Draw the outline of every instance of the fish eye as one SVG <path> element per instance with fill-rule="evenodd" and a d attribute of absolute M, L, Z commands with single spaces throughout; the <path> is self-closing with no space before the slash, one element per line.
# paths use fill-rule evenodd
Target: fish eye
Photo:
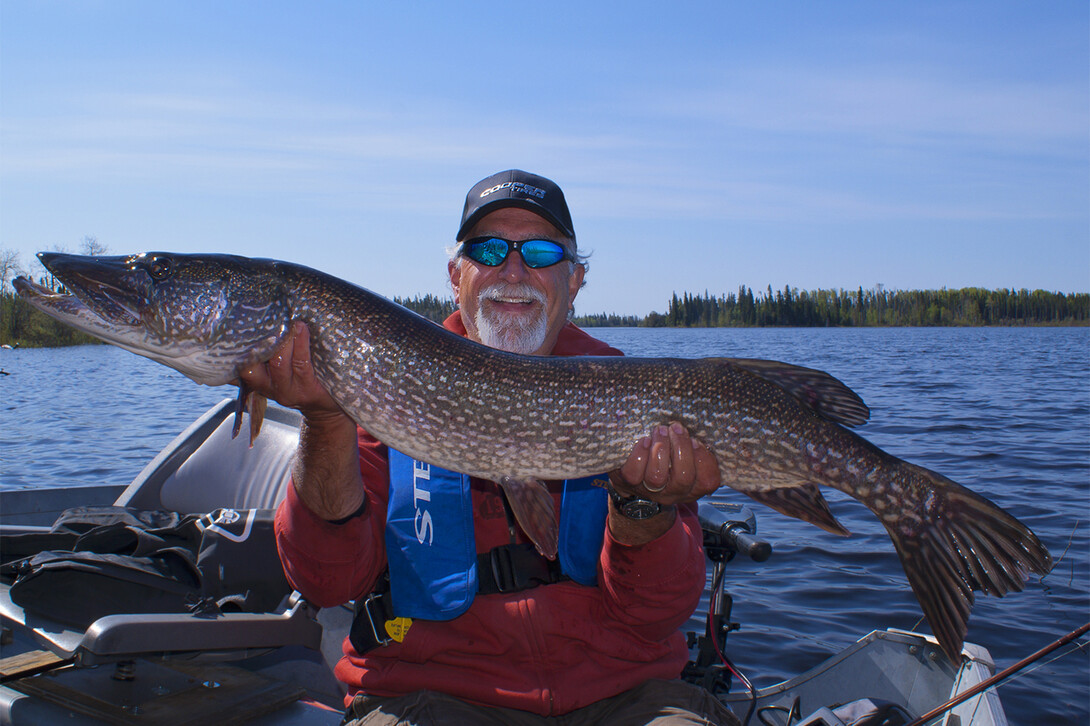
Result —
<path fill-rule="evenodd" d="M 173 272 L 173 263 L 170 257 L 164 256 L 156 256 L 150 260 L 147 267 L 150 275 L 157 280 L 162 280 L 170 277 Z"/>

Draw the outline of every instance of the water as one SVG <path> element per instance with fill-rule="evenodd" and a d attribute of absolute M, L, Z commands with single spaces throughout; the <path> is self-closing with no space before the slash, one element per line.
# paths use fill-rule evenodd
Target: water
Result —
<path fill-rule="evenodd" d="M 591 332 L 632 355 L 695 357 L 713 355 L 779 359 L 829 371 L 855 389 L 871 407 L 872 419 L 859 433 L 893 454 L 939 471 L 995 501 L 1033 528 L 1060 563 L 1047 578 L 1033 577 L 1024 591 L 1002 598 L 978 597 L 967 638 L 988 648 L 1001 669 L 1090 620 L 1090 329 L 963 329 L 598 329 Z M 0 350 L 0 400 L 0 489 L 129 482 L 152 456 L 204 410 L 235 390 L 202 388 L 167 368 L 110 346 L 91 346 L 56 350 Z M 774 683 L 813 665 L 874 628 L 916 628 L 921 616 L 888 538 L 876 519 L 853 499 L 825 491 L 835 514 L 854 535 L 844 540 L 756 505 L 760 534 L 774 544 L 774 555 L 763 565 L 735 560 L 728 568 L 729 586 L 735 598 L 734 619 L 743 625 L 727 642 L 734 660 L 759 686 Z M 1043 665 L 999 689 L 1011 724 L 1090 724 L 1090 662 L 1084 649 Z M 724 490 L 725 500 L 745 503 L 748 498 Z"/>

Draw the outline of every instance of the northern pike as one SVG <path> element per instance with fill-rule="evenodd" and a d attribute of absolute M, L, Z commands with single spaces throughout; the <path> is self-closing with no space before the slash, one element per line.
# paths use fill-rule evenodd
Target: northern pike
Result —
<path fill-rule="evenodd" d="M 891 456 L 846 428 L 866 422 L 870 412 L 854 392 L 825 372 L 769 361 L 724 358 L 542 357 L 504 353 L 461 337 L 369 291 L 318 271 L 286 262 L 221 255 L 189 255 L 154 252 L 129 256 L 91 257 L 41 252 L 39 259 L 72 294 L 56 294 L 21 277 L 14 282 L 18 293 L 36 308 L 87 333 L 171 367 L 202 385 L 237 384 L 237 370 L 268 359 L 296 319 L 309 324 L 313 371 L 343 411 L 381 442 L 431 464 L 501 483 L 524 530 L 543 553 L 555 557 L 557 533 L 551 498 L 541 481 L 587 476 L 620 468 L 638 440 L 656 427 L 678 421 L 709 448 L 719 464 L 721 483 L 779 511 L 843 536 L 849 534 L 832 514 L 817 485 L 835 488 L 860 501 L 877 516 L 893 541 L 913 591 L 945 653 L 958 660 L 975 591 L 997 596 L 1022 589 L 1029 572 L 1044 574 L 1052 567 L 1049 552 L 1027 527 L 993 503 L 940 474 Z"/>

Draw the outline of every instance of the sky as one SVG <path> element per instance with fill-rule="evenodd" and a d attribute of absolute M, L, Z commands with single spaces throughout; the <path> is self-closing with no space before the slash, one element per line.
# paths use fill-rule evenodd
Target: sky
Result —
<path fill-rule="evenodd" d="M 223 252 L 294 261 L 321 269 L 387 296 L 449 295 L 445 261 L 469 186 L 495 171 L 519 167 L 551 178 L 565 190 L 581 250 L 591 254 L 587 284 L 576 301 L 576 313 L 663 313 L 672 292 L 732 293 L 742 285 L 755 289 L 931 289 L 962 286 L 1090 292 L 1090 9 L 1086 2 L 664 2 L 439 3 L 6 0 L 0 4 L 0 249 L 17 250 L 25 267 L 39 273 L 36 250 L 78 250 L 90 236 L 115 255 L 146 251 Z"/>

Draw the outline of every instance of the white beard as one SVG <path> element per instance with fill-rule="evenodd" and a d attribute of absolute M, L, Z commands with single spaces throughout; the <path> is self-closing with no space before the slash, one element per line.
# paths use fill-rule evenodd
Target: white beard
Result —
<path fill-rule="evenodd" d="M 474 319 L 481 342 L 491 347 L 518 354 L 532 354 L 543 345 L 547 332 L 546 299 L 541 292 L 525 284 L 514 285 L 496 283 L 480 291 L 477 302 L 477 309 Z M 530 299 L 538 304 L 530 306 L 532 314 L 524 315 L 504 315 L 492 310 L 491 301 L 506 299 Z"/>

